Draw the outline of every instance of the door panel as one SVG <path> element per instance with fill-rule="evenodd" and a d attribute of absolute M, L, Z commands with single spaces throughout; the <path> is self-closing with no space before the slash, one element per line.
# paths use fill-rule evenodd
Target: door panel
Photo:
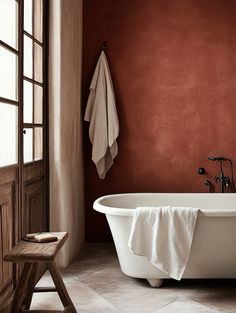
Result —
<path fill-rule="evenodd" d="M 5 170 L 7 169 L 0 169 L 0 175 L 1 179 L 0 180 L 0 295 L 1 293 L 0 302 L 0 307 L 2 306 L 8 294 L 12 291 L 13 285 L 13 267 L 12 263 L 6 262 L 3 261 L 4 255 L 10 251 L 18 237 L 17 229 L 18 219 L 18 203 L 17 199 L 18 187 L 18 167 Z"/>
<path fill-rule="evenodd" d="M 24 166 L 23 172 L 24 188 L 24 233 L 32 233 L 37 232 L 46 231 L 46 199 L 45 192 L 46 194 L 45 182 L 45 178 L 44 161 L 40 161 L 35 163 L 29 164 Z"/>
<path fill-rule="evenodd" d="M 4 239 L 1 243 L 2 249 L 2 257 L 10 251 L 13 245 L 12 246 L 13 230 L 13 219 L 12 217 L 13 213 L 13 209 L 11 204 L 9 200 L 9 202 L 3 203 L 0 206 L 0 211 L 1 235 L 2 239 L 4 234 Z M 2 271 L 2 279 L 1 288 L 3 289 L 11 282 L 12 274 L 12 264 L 8 262 L 3 262 Z"/>
<path fill-rule="evenodd" d="M 26 217 L 25 215 L 26 223 L 25 221 L 26 229 L 26 233 L 33 233 L 37 232 L 46 231 L 45 215 L 44 196 L 43 183 L 43 179 L 38 181 L 34 182 L 29 183 L 31 184 L 26 185 L 24 189 L 25 193 L 25 211 Z"/>

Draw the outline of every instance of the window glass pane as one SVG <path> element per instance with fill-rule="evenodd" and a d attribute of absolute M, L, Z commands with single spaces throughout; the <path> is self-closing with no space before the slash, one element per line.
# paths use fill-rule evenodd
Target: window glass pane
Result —
<path fill-rule="evenodd" d="M 34 85 L 34 123 L 42 123 L 43 121 L 43 88 L 37 85 Z"/>
<path fill-rule="evenodd" d="M 34 136 L 35 134 L 35 141 L 34 139 L 35 146 L 34 148 L 35 158 L 33 159 L 38 160 L 39 160 L 43 158 L 43 131 L 42 127 L 38 127 L 33 131 L 35 131 Z"/>
<path fill-rule="evenodd" d="M 16 1 L 14 0 L 0 0 L 0 39 L 9 45 L 15 48 L 17 48 L 17 15 L 18 5 Z"/>
<path fill-rule="evenodd" d="M 24 30 L 31 34 L 32 34 L 32 0 L 24 0 Z"/>
<path fill-rule="evenodd" d="M 34 79 L 39 82 L 41 82 L 43 81 L 42 76 L 42 47 L 40 46 L 36 43 L 34 43 L 34 59 L 35 57 L 34 64 Z"/>
<path fill-rule="evenodd" d="M 42 28 L 43 10 L 43 1 L 41 0 L 34 0 L 34 37 L 40 41 L 41 43 L 43 40 Z"/>
<path fill-rule="evenodd" d="M 15 54 L 10 52 L 10 51 L 0 46 L 0 97 L 9 98 L 7 99 L 17 100 L 17 58 Z"/>
<path fill-rule="evenodd" d="M 5 104 L 0 102 L 0 166 L 4 166 L 17 163 L 18 159 L 18 107 L 11 105 Z"/>
<path fill-rule="evenodd" d="M 24 123 L 31 123 L 33 122 L 32 118 L 33 114 L 33 90 L 32 83 L 25 81 L 24 82 L 24 102 L 23 106 L 24 110 Z"/>
<path fill-rule="evenodd" d="M 25 128 L 24 131 L 24 138 L 23 136 L 24 142 L 24 163 L 30 162 L 33 161 L 33 129 L 29 128 Z"/>
<path fill-rule="evenodd" d="M 24 76 L 31 78 L 33 77 L 33 72 L 32 68 L 33 64 L 33 43 L 31 39 L 28 36 L 24 35 Z"/>

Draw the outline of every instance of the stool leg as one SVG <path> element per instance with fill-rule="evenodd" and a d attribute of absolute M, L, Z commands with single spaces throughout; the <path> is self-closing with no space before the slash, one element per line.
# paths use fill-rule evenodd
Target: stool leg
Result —
<path fill-rule="evenodd" d="M 75 313 L 77 312 L 72 302 L 66 289 L 65 285 L 63 281 L 59 270 L 55 262 L 53 261 L 49 263 L 48 262 L 48 267 L 56 288 L 61 300 L 64 307 L 67 307 L 67 305 L 70 309 L 71 313 Z"/>
<path fill-rule="evenodd" d="M 32 266 L 31 272 L 28 280 L 27 289 L 27 293 L 23 302 L 24 305 L 27 310 L 30 308 L 31 303 L 34 290 L 34 289 L 36 282 L 38 266 L 38 263 L 33 263 Z"/>
<path fill-rule="evenodd" d="M 16 288 L 10 312 L 12 313 L 16 313 L 20 312 L 21 308 L 25 298 L 26 293 L 26 289 L 30 274 L 31 274 L 32 264 L 33 263 L 27 262 L 24 265 L 24 267 L 18 284 Z"/>

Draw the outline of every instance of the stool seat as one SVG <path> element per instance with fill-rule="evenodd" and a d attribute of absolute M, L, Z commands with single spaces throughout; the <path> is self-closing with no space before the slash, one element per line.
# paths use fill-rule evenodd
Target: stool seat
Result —
<path fill-rule="evenodd" d="M 10 313 L 40 313 L 46 312 L 57 313 L 61 312 L 70 313 L 76 313 L 76 310 L 70 298 L 63 281 L 59 270 L 54 260 L 58 252 L 69 236 L 66 232 L 51 233 L 59 239 L 55 242 L 43 243 L 38 243 L 25 241 L 21 241 L 4 257 L 4 261 L 15 262 L 22 262 L 24 265 L 13 299 Z M 64 311 L 53 310 L 30 310 L 30 306 L 32 301 L 33 292 L 51 292 L 55 290 L 58 294 L 64 307 Z M 47 269 L 49 271 L 55 285 L 55 288 L 47 287 L 34 287 Z"/>
<path fill-rule="evenodd" d="M 58 239 L 58 240 L 54 242 L 44 243 L 38 243 L 26 241 L 21 241 L 14 247 L 12 249 L 4 258 L 4 261 L 8 261 L 17 262 L 15 261 L 24 262 L 38 262 L 42 261 L 44 262 L 48 261 L 52 261 L 55 257 L 57 253 L 63 245 L 68 237 L 68 233 L 64 232 L 51 232 L 49 233 L 55 235 Z"/>

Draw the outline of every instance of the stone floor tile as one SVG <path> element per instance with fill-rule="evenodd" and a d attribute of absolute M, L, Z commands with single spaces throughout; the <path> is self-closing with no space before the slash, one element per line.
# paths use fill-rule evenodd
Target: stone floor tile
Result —
<path fill-rule="evenodd" d="M 79 313 L 118 313 L 122 312 L 127 313 L 186 313 L 236 313 L 236 280 L 203 280 L 185 279 L 179 282 L 171 279 L 165 280 L 161 288 L 152 288 L 145 279 L 136 279 L 125 275 L 121 271 L 114 246 L 110 244 L 87 244 L 76 259 L 67 268 L 62 270 L 63 279 L 67 287 L 69 293 Z M 54 293 L 43 294 L 35 294 L 33 301 L 33 309 L 61 309 L 60 298 Z M 54 285 L 50 277 L 47 273 L 39 284 L 41 286 Z"/>
<path fill-rule="evenodd" d="M 222 312 L 232 313 L 236 313 L 236 284 L 235 280 L 210 280 L 207 286 L 202 286 L 202 288 L 194 292 L 190 297 L 191 299 L 199 302 Z"/>
<path fill-rule="evenodd" d="M 122 311 L 110 303 L 105 299 L 97 294 L 92 290 L 88 287 L 82 284 L 77 281 L 67 281 L 66 286 L 69 294 L 78 312 L 91 313 L 99 312 L 106 313 L 119 313 Z M 38 310 L 60 310 L 63 308 L 60 300 L 57 293 L 48 293 L 38 294 L 38 293 L 34 295 L 32 304 L 31 309 Z M 45 281 L 48 281 L 47 277 Z"/>
<path fill-rule="evenodd" d="M 184 300 L 178 300 L 170 304 L 159 310 L 154 311 L 153 313 L 174 313 L 178 312 L 183 313 L 222 313 L 219 311 L 217 311 L 208 307 L 197 302 L 186 299 Z"/>

